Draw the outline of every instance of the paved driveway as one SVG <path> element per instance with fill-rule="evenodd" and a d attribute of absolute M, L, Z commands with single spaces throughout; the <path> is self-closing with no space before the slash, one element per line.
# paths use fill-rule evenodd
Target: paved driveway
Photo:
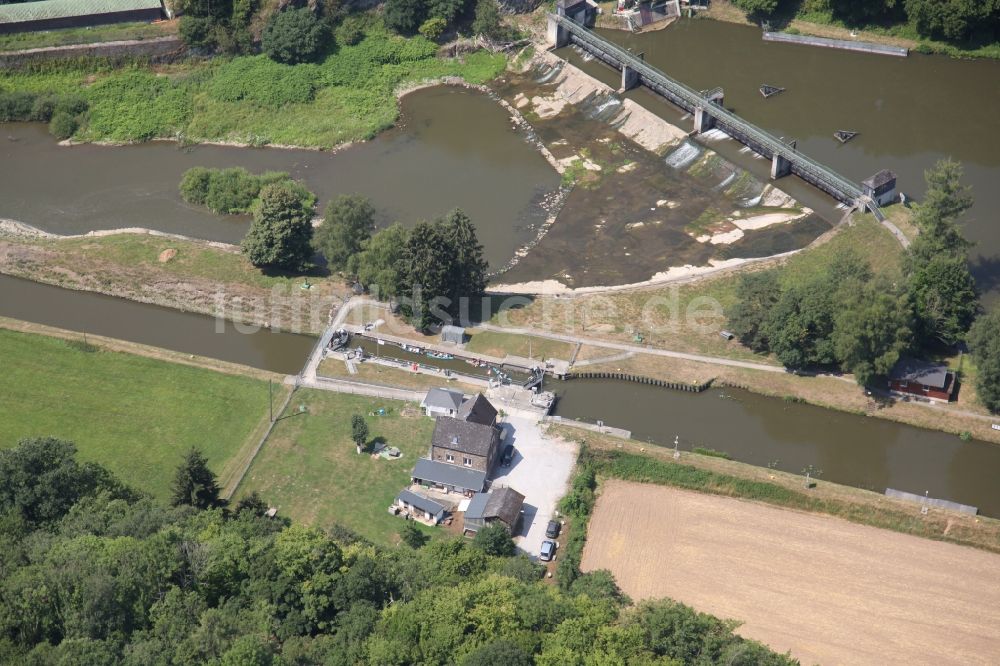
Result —
<path fill-rule="evenodd" d="M 525 495 L 524 514 L 521 529 L 515 540 L 519 548 L 531 556 L 536 558 L 545 539 L 544 533 L 548 522 L 552 518 L 558 502 L 568 489 L 569 479 L 578 454 L 576 443 L 544 438 L 539 425 L 531 419 L 508 415 L 505 419 L 504 427 L 507 432 L 505 443 L 512 443 L 515 448 L 515 454 L 510 467 L 497 467 L 492 482 L 493 487 L 508 486 Z"/>

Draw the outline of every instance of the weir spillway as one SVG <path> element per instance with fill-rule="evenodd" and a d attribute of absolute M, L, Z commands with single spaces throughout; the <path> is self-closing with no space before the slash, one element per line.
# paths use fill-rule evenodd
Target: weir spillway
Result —
<path fill-rule="evenodd" d="M 670 77 L 660 70 L 644 62 L 641 56 L 628 51 L 594 33 L 581 23 L 569 16 L 548 14 L 548 39 L 554 48 L 575 44 L 598 59 L 622 72 L 622 91 L 643 85 L 680 108 L 692 114 L 694 118 L 694 134 L 717 128 L 762 156 L 771 160 L 771 178 L 776 179 L 792 173 L 848 206 L 871 211 L 880 221 L 884 217 L 876 202 L 864 192 L 860 186 L 797 150 L 795 142 L 785 142 L 724 108 L 722 88 L 716 88 L 706 91 L 697 91 Z"/>

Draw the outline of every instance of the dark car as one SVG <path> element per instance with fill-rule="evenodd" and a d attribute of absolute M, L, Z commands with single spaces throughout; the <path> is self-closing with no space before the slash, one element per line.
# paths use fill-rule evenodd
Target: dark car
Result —
<path fill-rule="evenodd" d="M 561 523 L 554 520 L 548 522 L 545 534 L 546 538 L 554 539 L 558 537 L 560 533 L 561 529 Z"/>
<path fill-rule="evenodd" d="M 511 464 L 514 454 L 514 448 L 512 444 L 507 444 L 502 453 L 501 460 L 503 466 L 508 466 Z"/>
<path fill-rule="evenodd" d="M 546 539 L 542 544 L 539 557 L 543 561 L 551 561 L 554 557 L 556 549 L 556 543 Z"/>

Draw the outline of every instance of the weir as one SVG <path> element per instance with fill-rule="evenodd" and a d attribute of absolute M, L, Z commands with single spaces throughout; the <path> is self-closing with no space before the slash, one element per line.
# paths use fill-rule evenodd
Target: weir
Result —
<path fill-rule="evenodd" d="M 776 179 L 788 174 L 795 175 L 847 205 L 870 211 L 882 222 L 884 216 L 877 203 L 858 185 L 798 151 L 794 141 L 786 142 L 732 113 L 723 106 L 723 92 L 721 88 L 699 92 L 673 79 L 658 69 L 645 63 L 642 57 L 626 50 L 592 32 L 581 21 L 586 21 L 586 14 L 576 8 L 586 3 L 561 0 L 557 5 L 558 14 L 548 14 L 548 39 L 555 49 L 573 43 L 603 62 L 622 71 L 622 89 L 643 85 L 682 109 L 693 115 L 696 134 L 716 127 L 761 155 L 772 160 L 771 177 Z"/>

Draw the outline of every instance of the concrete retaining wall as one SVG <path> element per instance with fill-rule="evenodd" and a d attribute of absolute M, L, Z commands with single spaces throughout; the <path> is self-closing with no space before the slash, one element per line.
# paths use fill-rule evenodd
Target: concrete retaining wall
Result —
<path fill-rule="evenodd" d="M 41 61 L 90 57 L 117 59 L 125 59 L 139 57 L 147 57 L 156 62 L 170 61 L 184 55 L 186 49 L 179 36 L 166 36 L 152 39 L 106 42 L 91 44 L 82 44 L 14 51 L 0 52 L 0 68 L 14 68 Z"/>
<path fill-rule="evenodd" d="M 908 48 L 866 42 L 834 39 L 777 32 L 764 32 L 763 37 L 764 41 L 791 43 L 830 48 L 863 52 L 884 55 L 904 57 L 908 56 Z"/>
<path fill-rule="evenodd" d="M 663 387 L 675 390 L 690 392 L 701 392 L 709 388 L 712 384 L 712 379 L 702 384 L 691 384 L 676 382 L 671 382 L 663 380 L 624 373 L 612 372 L 573 372 L 567 375 L 566 379 L 611 379 L 620 380 Z"/>

